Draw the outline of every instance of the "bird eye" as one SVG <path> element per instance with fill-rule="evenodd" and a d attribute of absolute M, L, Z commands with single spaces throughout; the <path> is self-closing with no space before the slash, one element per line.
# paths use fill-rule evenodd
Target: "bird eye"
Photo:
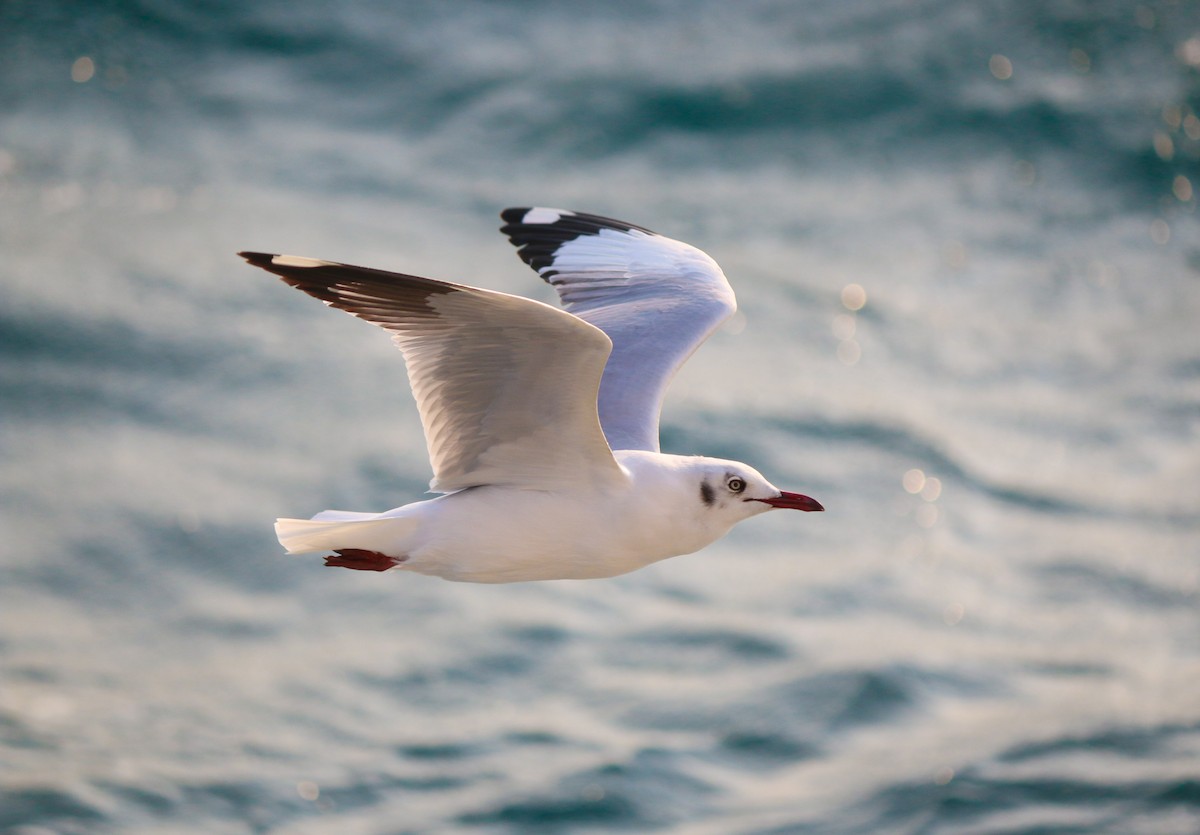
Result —
<path fill-rule="evenodd" d="M 741 493 L 747 486 L 744 479 L 735 476 L 727 480 L 727 488 L 734 493 Z"/>

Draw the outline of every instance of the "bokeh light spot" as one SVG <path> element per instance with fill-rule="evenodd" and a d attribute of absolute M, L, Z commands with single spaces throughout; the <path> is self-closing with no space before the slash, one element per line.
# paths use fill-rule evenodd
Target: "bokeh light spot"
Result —
<path fill-rule="evenodd" d="M 842 304 L 849 310 L 856 311 L 861 309 L 866 305 L 867 297 L 864 287 L 856 283 L 852 283 L 845 286 L 841 292 L 841 298 Z"/>
<path fill-rule="evenodd" d="M 1187 202 L 1191 200 L 1193 196 L 1193 187 L 1188 178 L 1182 175 L 1178 175 L 1174 178 L 1172 191 L 1176 198 L 1183 202 Z"/>
<path fill-rule="evenodd" d="M 1155 153 L 1161 160 L 1169 162 L 1173 159 L 1175 152 L 1173 139 L 1165 133 L 1159 131 L 1154 134 L 1153 142 Z"/>
<path fill-rule="evenodd" d="M 924 473 L 921 469 L 914 468 L 905 472 L 902 479 L 902 483 L 905 490 L 911 494 L 916 494 L 921 492 L 925 485 L 926 481 L 926 477 Z"/>
<path fill-rule="evenodd" d="M 319 787 L 315 782 L 309 781 L 302 781 L 296 784 L 297 794 L 303 799 L 309 801 L 316 801 L 319 797 L 320 792 Z"/>
<path fill-rule="evenodd" d="M 85 83 L 91 80 L 95 74 L 95 65 L 93 59 L 87 56 L 82 56 L 74 61 L 71 68 L 71 76 L 72 80 L 78 83 Z"/>
<path fill-rule="evenodd" d="M 937 500 L 941 494 L 942 490 L 942 484 L 939 478 L 933 477 L 927 477 L 925 481 L 924 485 L 920 492 L 921 497 L 928 502 L 933 502 Z"/>
<path fill-rule="evenodd" d="M 1177 51 L 1177 55 L 1180 61 L 1193 68 L 1200 68 L 1200 36 L 1193 36 L 1178 46 Z"/>
<path fill-rule="evenodd" d="M 1005 56 L 1001 54 L 993 54 L 989 60 L 988 66 L 992 75 L 999 80 L 1007 80 L 1011 78 L 1013 74 L 1013 66 L 1011 61 Z"/>

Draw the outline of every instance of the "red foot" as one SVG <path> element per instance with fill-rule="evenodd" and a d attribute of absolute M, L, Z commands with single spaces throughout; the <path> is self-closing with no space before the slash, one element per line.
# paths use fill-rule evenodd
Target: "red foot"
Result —
<path fill-rule="evenodd" d="M 335 551 L 336 556 L 330 555 L 325 558 L 325 565 L 365 571 L 385 571 L 400 564 L 404 560 L 373 551 L 360 549 L 342 549 Z"/>

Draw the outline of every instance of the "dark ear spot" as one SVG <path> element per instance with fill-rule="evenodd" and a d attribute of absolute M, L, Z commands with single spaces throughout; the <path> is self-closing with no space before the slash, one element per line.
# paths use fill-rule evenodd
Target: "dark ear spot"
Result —
<path fill-rule="evenodd" d="M 712 486 L 707 481 L 703 481 L 700 486 L 700 496 L 702 501 L 706 506 L 711 507 L 715 501 L 715 492 Z"/>

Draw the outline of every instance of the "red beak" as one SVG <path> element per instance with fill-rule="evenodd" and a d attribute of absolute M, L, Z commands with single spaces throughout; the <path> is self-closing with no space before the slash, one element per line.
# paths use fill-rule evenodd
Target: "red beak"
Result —
<path fill-rule="evenodd" d="M 792 509 L 810 512 L 823 511 L 824 507 L 817 501 L 807 496 L 792 492 L 782 491 L 778 497 L 766 499 L 750 499 L 768 504 L 773 508 Z"/>

